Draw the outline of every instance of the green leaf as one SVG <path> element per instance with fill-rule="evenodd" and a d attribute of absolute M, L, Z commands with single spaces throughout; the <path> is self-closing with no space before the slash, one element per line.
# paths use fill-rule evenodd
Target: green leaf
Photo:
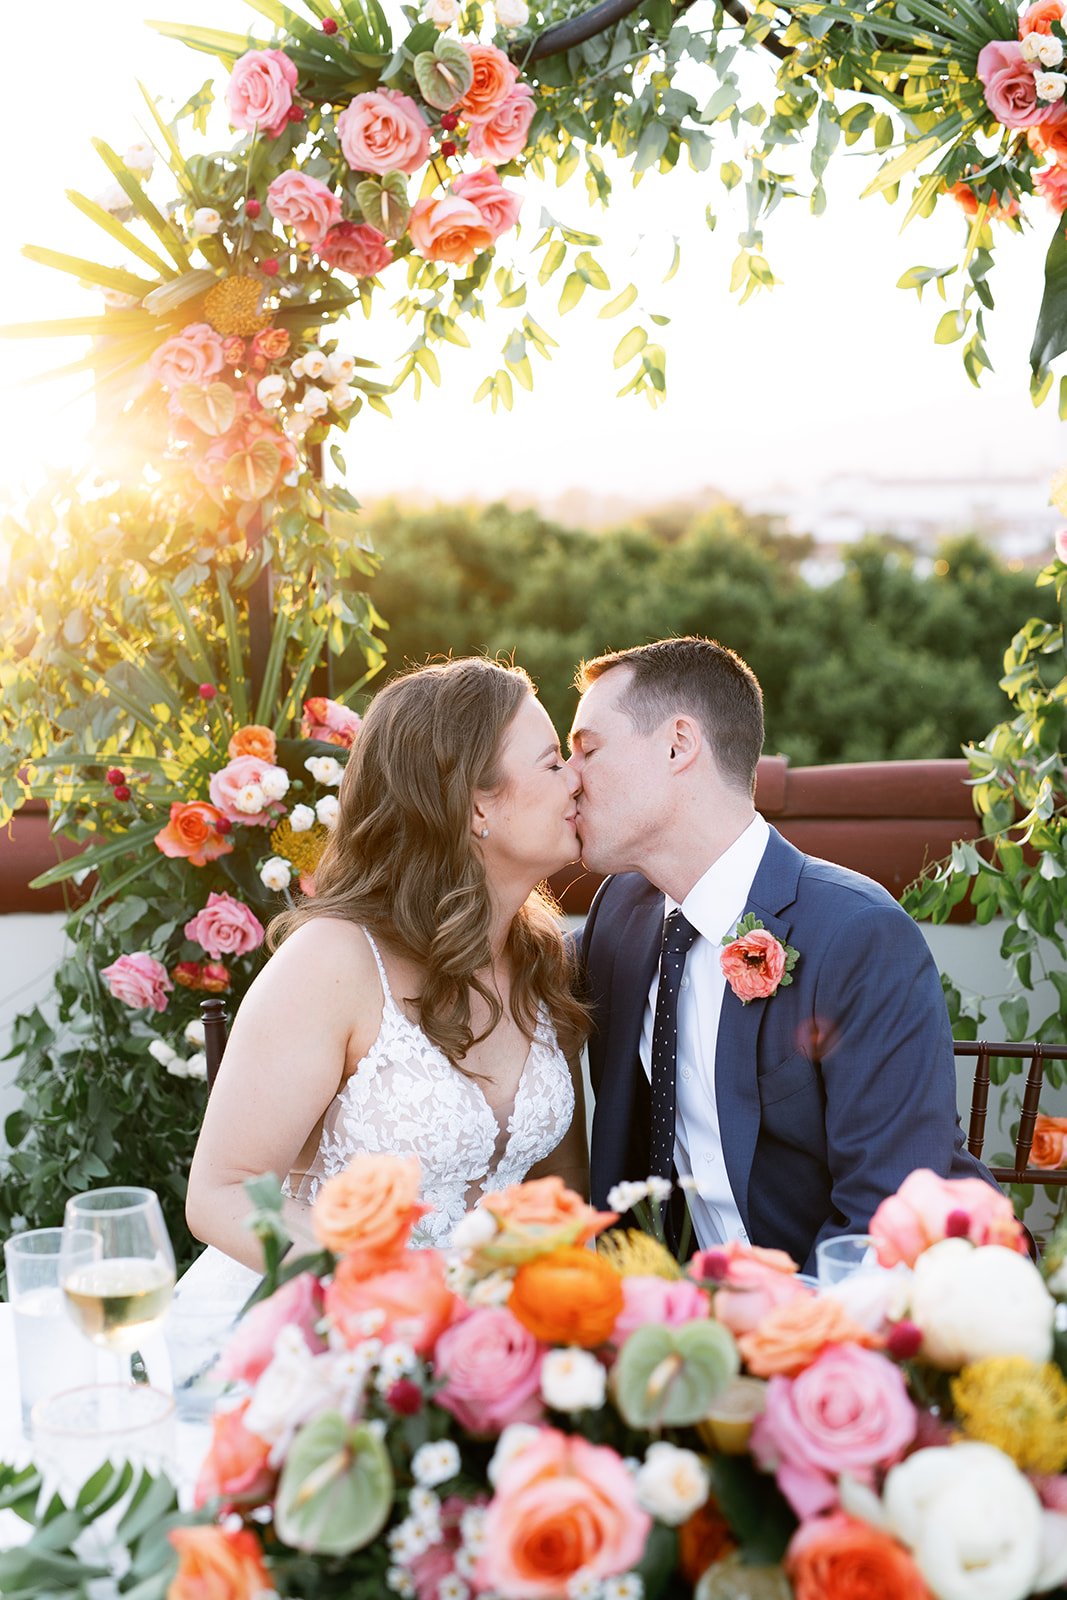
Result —
<path fill-rule="evenodd" d="M 620 314 L 631 306 L 637 298 L 638 292 L 636 286 L 630 284 L 598 312 L 598 319 L 608 319 Z"/>
<path fill-rule="evenodd" d="M 566 255 L 566 246 L 560 241 L 553 241 L 547 248 L 538 273 L 538 280 L 543 286 L 563 262 Z"/>
<path fill-rule="evenodd" d="M 152 249 L 97 203 L 73 190 L 66 190 L 67 199 L 80 211 L 105 231 L 118 243 L 162 277 L 171 278 L 175 276 L 177 269 L 157 255 Z"/>
<path fill-rule="evenodd" d="M 636 326 L 625 335 L 616 348 L 613 359 L 614 367 L 618 369 L 627 363 L 643 349 L 647 343 L 647 334 L 643 328 Z"/>
<path fill-rule="evenodd" d="M 945 344 L 953 342 L 961 338 L 965 331 L 969 320 L 969 313 L 960 310 L 946 312 L 939 320 L 935 333 L 935 344 Z"/>
<path fill-rule="evenodd" d="M 884 191 L 899 183 L 900 179 L 919 165 L 940 146 L 943 140 L 941 135 L 930 135 L 911 144 L 903 151 L 884 165 L 874 179 L 862 192 L 861 199 Z"/>
<path fill-rule="evenodd" d="M 558 309 L 561 314 L 565 313 L 578 304 L 586 288 L 586 279 L 576 271 L 572 271 L 565 281 L 559 302 Z"/>
<path fill-rule="evenodd" d="M 111 288 L 134 296 L 139 299 L 156 286 L 154 282 L 137 276 L 126 270 L 108 267 L 46 248 L 33 245 L 23 245 L 22 252 L 28 259 L 67 273 L 101 287 Z"/>

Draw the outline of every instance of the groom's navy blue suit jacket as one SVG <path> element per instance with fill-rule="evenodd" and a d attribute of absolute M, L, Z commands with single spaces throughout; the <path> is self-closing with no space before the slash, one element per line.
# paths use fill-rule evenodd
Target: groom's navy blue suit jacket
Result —
<path fill-rule="evenodd" d="M 810 1271 L 817 1239 L 834 1233 L 864 1232 L 876 1206 L 916 1167 L 929 1167 L 942 1176 L 990 1176 L 965 1149 L 957 1112 L 951 1033 L 937 970 L 918 927 L 885 890 L 865 877 L 799 852 L 773 828 L 744 910 L 800 953 L 789 985 L 771 997 L 743 1005 L 727 986 L 717 1038 L 714 1083 L 725 1160 L 734 1196 L 751 1243 L 785 1250 Z M 648 1175 L 650 1090 L 638 1054 L 648 990 L 659 959 L 664 897 L 637 873 L 608 878 L 593 904 L 581 939 L 595 1017 L 589 1052 L 595 1104 L 591 1156 L 592 1203 L 602 1208 L 614 1182 Z"/>

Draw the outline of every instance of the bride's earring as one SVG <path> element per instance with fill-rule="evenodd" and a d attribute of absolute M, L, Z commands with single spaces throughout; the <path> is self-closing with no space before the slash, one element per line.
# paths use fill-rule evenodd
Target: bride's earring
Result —
<path fill-rule="evenodd" d="M 489 829 L 487 826 L 483 826 L 480 833 L 480 837 L 483 839 L 487 839 L 489 836 Z"/>

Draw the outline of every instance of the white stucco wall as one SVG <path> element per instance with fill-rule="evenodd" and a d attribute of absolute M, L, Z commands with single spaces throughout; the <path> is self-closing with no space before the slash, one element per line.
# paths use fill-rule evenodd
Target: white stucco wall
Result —
<path fill-rule="evenodd" d="M 16 1016 L 32 1009 L 35 1004 L 48 1003 L 51 994 L 52 976 L 60 959 L 64 943 L 63 929 L 64 913 L 40 914 L 12 914 L 0 917 L 0 1056 L 5 1056 L 10 1047 L 11 1031 Z M 12 1083 L 18 1063 L 0 1059 L 0 1148 L 6 1148 L 3 1138 L 3 1121 L 17 1105 L 19 1097 Z"/>

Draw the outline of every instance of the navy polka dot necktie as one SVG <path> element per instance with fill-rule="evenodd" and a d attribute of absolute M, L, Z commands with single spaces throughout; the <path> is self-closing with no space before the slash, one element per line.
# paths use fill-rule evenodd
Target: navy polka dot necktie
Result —
<path fill-rule="evenodd" d="M 677 1034 L 678 1001 L 686 957 L 698 933 L 677 908 L 665 920 L 661 950 L 658 988 L 654 1019 L 651 1061 L 651 1126 L 649 1175 L 672 1179 L 675 1138 Z"/>

